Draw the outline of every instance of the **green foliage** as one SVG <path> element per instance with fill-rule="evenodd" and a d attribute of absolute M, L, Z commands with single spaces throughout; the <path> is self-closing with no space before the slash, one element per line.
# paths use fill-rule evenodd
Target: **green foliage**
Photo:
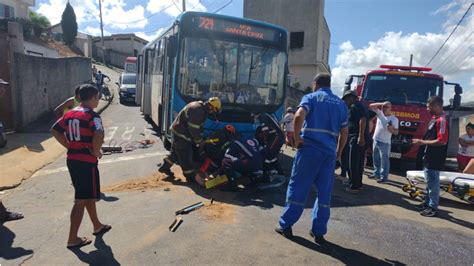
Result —
<path fill-rule="evenodd" d="M 0 19 L 0 31 L 7 31 L 8 29 L 8 22 L 15 22 L 19 23 L 22 27 L 23 29 L 23 33 L 24 37 L 29 37 L 32 35 L 33 25 L 31 21 L 23 18 L 9 18 L 7 19 Z"/>
<path fill-rule="evenodd" d="M 306 94 L 311 93 L 313 92 L 312 88 L 308 86 L 305 91 L 305 93 L 308 93 Z"/>
<path fill-rule="evenodd" d="M 78 27 L 74 10 L 70 3 L 68 2 L 62 15 L 61 24 L 63 32 L 63 40 L 66 44 L 71 45 L 74 41 L 77 35 Z"/>
<path fill-rule="evenodd" d="M 299 89 L 301 85 L 299 82 L 295 82 L 297 83 L 294 83 L 294 87 L 295 89 Z"/>
<path fill-rule="evenodd" d="M 51 24 L 48 18 L 42 15 L 40 15 L 33 11 L 29 11 L 29 16 L 34 32 L 35 36 L 39 37 L 47 28 L 51 26 Z"/>

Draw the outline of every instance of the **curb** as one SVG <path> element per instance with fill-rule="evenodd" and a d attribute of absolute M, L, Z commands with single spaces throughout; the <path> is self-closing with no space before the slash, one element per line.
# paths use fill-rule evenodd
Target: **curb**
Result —
<path fill-rule="evenodd" d="M 21 185 L 23 181 L 30 178 L 38 171 L 42 169 L 53 162 L 55 160 L 65 153 L 65 151 L 61 151 L 57 156 L 54 156 L 54 158 L 47 162 L 46 162 L 36 169 L 32 170 L 24 171 L 28 174 L 24 174 L 22 178 L 17 183 L 5 185 L 6 186 L 0 186 L 0 191 L 3 191 L 13 189 Z M 99 108 L 98 107 L 97 113 L 101 114 L 102 112 L 106 110 L 108 106 L 112 103 L 114 99 L 115 93 L 112 93 L 111 98 L 105 105 Z"/>

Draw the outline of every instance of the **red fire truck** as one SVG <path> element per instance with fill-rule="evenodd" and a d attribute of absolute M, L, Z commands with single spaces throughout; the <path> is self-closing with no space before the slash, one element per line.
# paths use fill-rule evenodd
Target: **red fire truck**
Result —
<path fill-rule="evenodd" d="M 412 145 L 412 138 L 422 138 L 426 131 L 428 124 L 431 119 L 431 115 L 427 109 L 426 104 L 429 97 L 434 95 L 443 96 L 446 85 L 454 86 L 454 97 L 450 102 L 449 109 L 454 110 L 460 106 L 462 89 L 459 84 L 445 81 L 441 75 L 430 73 L 431 68 L 387 65 L 380 65 L 381 69 L 368 71 L 365 75 L 350 75 L 346 80 L 345 90 L 350 90 L 355 77 L 358 79 L 356 89 L 363 102 L 368 105 L 373 102 L 391 101 L 392 105 L 392 110 L 394 114 L 399 120 L 399 134 L 392 137 L 391 158 L 415 161 L 420 161 L 420 157 L 418 151 L 419 146 Z"/>

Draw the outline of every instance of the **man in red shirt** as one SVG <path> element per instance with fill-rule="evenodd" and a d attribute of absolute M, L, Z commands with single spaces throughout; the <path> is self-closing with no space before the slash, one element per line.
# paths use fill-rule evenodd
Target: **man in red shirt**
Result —
<path fill-rule="evenodd" d="M 443 112 L 443 99 L 438 96 L 433 96 L 428 99 L 427 108 L 433 116 L 433 117 L 428 126 L 428 129 L 423 139 L 413 139 L 413 144 L 423 145 L 425 147 L 420 147 L 424 152 L 423 160 L 425 177 L 427 184 L 427 195 L 425 199 L 425 202 L 417 207 L 421 210 L 420 215 L 430 217 L 437 216 L 437 212 L 439 201 L 440 180 L 439 179 L 440 173 L 444 168 L 447 155 L 447 151 L 449 135 L 448 130 L 448 124 L 447 119 Z"/>
<path fill-rule="evenodd" d="M 111 229 L 110 225 L 102 224 L 98 218 L 96 208 L 96 202 L 100 197 L 100 186 L 98 166 L 98 160 L 101 156 L 100 148 L 103 143 L 104 133 L 100 116 L 92 110 L 97 107 L 99 100 L 99 96 L 97 88 L 89 84 L 85 84 L 80 87 L 79 93 L 81 105 L 68 112 L 53 125 L 51 132 L 57 141 L 67 149 L 67 165 L 75 191 L 75 201 L 71 213 L 71 223 L 69 237 L 67 245 L 68 248 L 75 248 L 84 246 L 90 244 L 92 241 L 84 237 L 78 237 L 78 232 L 84 213 L 84 208 L 88 212 L 94 228 L 94 235 L 103 234 Z"/>

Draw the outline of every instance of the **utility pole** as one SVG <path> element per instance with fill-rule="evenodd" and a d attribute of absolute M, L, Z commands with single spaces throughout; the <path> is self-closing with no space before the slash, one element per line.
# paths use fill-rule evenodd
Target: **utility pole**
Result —
<path fill-rule="evenodd" d="M 410 54 L 410 59 L 409 66 L 412 67 L 413 59 L 413 54 Z"/>
<path fill-rule="evenodd" d="M 185 0 L 182 0 L 182 9 L 184 13 L 186 10 L 186 4 Z"/>
<path fill-rule="evenodd" d="M 102 8 L 101 4 L 102 0 L 99 0 L 99 4 L 100 18 L 100 22 L 101 36 L 102 54 L 102 61 L 105 66 L 105 47 L 104 42 L 103 25 L 102 12 Z"/>

